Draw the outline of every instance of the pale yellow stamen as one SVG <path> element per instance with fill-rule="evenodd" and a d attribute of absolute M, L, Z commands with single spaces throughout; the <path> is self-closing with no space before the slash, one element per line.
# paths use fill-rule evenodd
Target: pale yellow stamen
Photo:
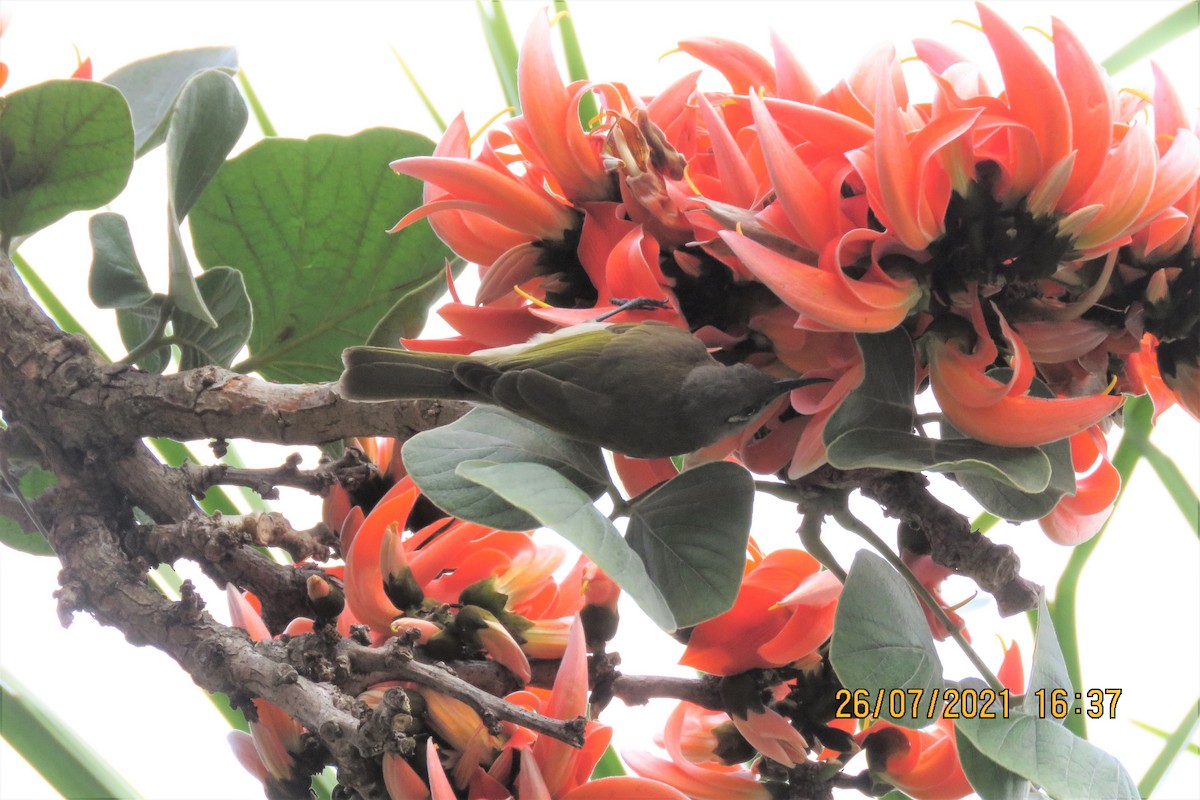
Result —
<path fill-rule="evenodd" d="M 523 290 L 520 286 L 514 285 L 513 289 L 514 292 L 534 305 L 541 308 L 551 308 L 552 306 L 548 303 L 535 297 Z"/>
<path fill-rule="evenodd" d="M 983 29 L 981 25 L 964 19 L 953 19 L 950 24 L 961 24 L 971 28 L 979 32 L 983 32 Z"/>
<path fill-rule="evenodd" d="M 978 591 L 972 593 L 969 597 L 952 606 L 945 606 L 943 607 L 946 612 L 955 612 L 964 607 L 975 599 L 978 595 Z"/>
<path fill-rule="evenodd" d="M 552 27 L 556 24 L 562 19 L 569 16 L 569 12 L 565 10 L 558 12 L 555 16 L 550 19 L 549 25 Z"/>
<path fill-rule="evenodd" d="M 1121 87 L 1118 91 L 1121 93 L 1129 93 L 1151 104 L 1153 103 L 1152 97 L 1142 91 L 1132 87 Z"/>
<path fill-rule="evenodd" d="M 735 232 L 741 236 L 745 236 L 743 231 L 741 222 L 740 221 L 735 224 Z"/>
<path fill-rule="evenodd" d="M 1106 395 L 1111 395 L 1116 387 L 1118 379 L 1115 374 L 1110 381 L 1103 394 Z"/>
<path fill-rule="evenodd" d="M 1032 31 L 1040 34 L 1053 43 L 1053 36 L 1049 33 L 1043 29 L 1037 26 L 1028 25 L 1022 29 Z"/>
<path fill-rule="evenodd" d="M 658 59 L 660 62 L 665 58 L 670 55 L 677 53 L 682 52 L 680 48 L 677 47 L 664 52 L 660 55 Z"/>
<path fill-rule="evenodd" d="M 702 196 L 702 193 L 695 184 L 689 174 L 689 166 L 685 166 L 684 171 L 684 178 L 688 186 L 689 186 L 696 196 Z"/>
<path fill-rule="evenodd" d="M 516 111 L 516 107 L 510 106 L 499 111 L 490 118 L 470 136 L 468 143 L 469 147 L 473 146 L 476 140 L 485 133 L 488 128 L 497 120 L 502 116 Z"/>

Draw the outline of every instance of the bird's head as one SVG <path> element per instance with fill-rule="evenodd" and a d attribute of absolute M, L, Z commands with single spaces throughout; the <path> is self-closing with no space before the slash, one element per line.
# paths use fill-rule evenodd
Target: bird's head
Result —
<path fill-rule="evenodd" d="M 714 441 L 743 427 L 781 395 L 796 388 L 825 380 L 800 378 L 780 380 L 748 364 L 739 364 L 727 367 L 722 366 L 702 367 L 694 370 L 685 383 L 682 401 L 684 416 L 694 424 L 711 429 L 718 433 Z"/>

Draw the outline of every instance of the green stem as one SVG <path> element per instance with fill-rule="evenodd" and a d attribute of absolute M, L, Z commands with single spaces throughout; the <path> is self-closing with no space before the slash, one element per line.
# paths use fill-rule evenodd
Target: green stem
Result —
<path fill-rule="evenodd" d="M 405 61 L 398 51 L 393 46 L 391 50 L 396 60 L 402 69 L 410 83 L 440 131 L 445 132 L 447 126 L 444 120 L 435 107 L 431 99 L 426 93 Z"/>
<path fill-rule="evenodd" d="M 848 575 L 821 539 L 824 513 L 809 511 L 804 513 L 802 522 L 798 533 L 802 544 L 806 551 L 831 572 L 844 584 Z"/>
<path fill-rule="evenodd" d="M 939 620 L 988 684 L 997 692 L 1003 691 L 1005 687 L 973 648 L 942 607 L 921 582 L 917 579 L 894 551 L 872 530 L 847 510 L 835 511 L 833 517 L 844 528 L 856 534 L 865 540 L 897 570 L 926 606 Z"/>
<path fill-rule="evenodd" d="M 1141 454 L 1154 470 L 1160 481 L 1179 509 L 1195 533 L 1200 535 L 1200 499 L 1176 463 L 1172 460 L 1159 448 L 1145 439 L 1142 443 Z"/>
<path fill-rule="evenodd" d="M 11 673 L 0 666 L 0 735 L 65 798 L 137 798 L 141 795 L 86 741 L 73 731 L 40 700 L 20 684 Z"/>
<path fill-rule="evenodd" d="M 988 512 L 984 511 L 979 514 L 970 524 L 972 530 L 982 535 L 991 529 L 1002 520 L 998 517 Z"/>
<path fill-rule="evenodd" d="M 97 342 L 84 328 L 25 259 L 18 253 L 11 253 L 11 259 L 19 275 L 45 308 L 50 316 L 63 331 L 84 336 L 92 347 L 106 361 L 111 361 Z"/>
<path fill-rule="evenodd" d="M 162 302 L 159 309 L 159 316 L 152 332 L 142 342 L 120 359 L 117 363 L 129 365 L 134 364 L 144 356 L 155 350 L 170 344 L 171 337 L 162 337 L 174 309 L 174 302 L 167 296 Z"/>
<path fill-rule="evenodd" d="M 554 0 L 553 6 L 556 13 L 567 12 L 558 22 L 570 81 L 587 80 L 588 75 L 577 33 L 568 9 L 566 0 Z M 582 127 L 587 130 L 599 111 L 595 97 L 590 91 L 581 97 L 578 109 L 578 113 Z"/>
<path fill-rule="evenodd" d="M 1115 74 L 1145 57 L 1177 38 L 1184 35 L 1200 26 L 1200 7 L 1195 0 L 1191 0 L 1140 34 L 1102 61 L 1102 66 L 1111 74 Z"/>
<path fill-rule="evenodd" d="M 1151 765 L 1138 785 L 1138 794 L 1144 798 L 1149 798 L 1173 762 L 1187 746 L 1189 740 L 1200 725 L 1200 699 L 1197 699 L 1173 733 L 1171 733 L 1159 754 Z"/>
<path fill-rule="evenodd" d="M 500 0 L 476 0 L 476 5 L 495 69 L 507 103 L 520 114 L 520 103 L 517 74 L 518 50 Z"/>
<path fill-rule="evenodd" d="M 274 137 L 278 135 L 249 81 L 244 68 L 240 68 L 238 72 L 238 81 L 246 97 L 249 106 L 264 136 L 269 137 Z"/>
<path fill-rule="evenodd" d="M 1078 588 L 1084 566 L 1104 535 L 1109 523 L 1105 523 L 1097 535 L 1088 541 L 1075 547 L 1057 584 L 1053 601 L 1048 604 L 1072 686 L 1082 686 L 1081 666 L 1078 642 L 1077 604 Z M 1121 479 L 1121 485 L 1114 507 L 1119 504 L 1127 489 L 1134 469 L 1141 457 L 1143 443 L 1148 439 L 1152 428 L 1153 405 L 1148 396 L 1128 398 L 1124 407 L 1124 433 L 1111 459 Z M 1066 721 L 1066 727 L 1082 738 L 1086 738 L 1086 725 L 1082 715 L 1071 715 Z"/>

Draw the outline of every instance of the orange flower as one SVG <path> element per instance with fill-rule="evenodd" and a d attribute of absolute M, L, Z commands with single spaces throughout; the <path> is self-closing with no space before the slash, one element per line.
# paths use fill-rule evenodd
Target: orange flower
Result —
<path fill-rule="evenodd" d="M 928 555 L 915 555 L 909 551 L 901 551 L 902 560 L 921 584 L 928 590 L 930 594 L 942 607 L 957 630 L 961 631 L 968 642 L 971 638 L 960 615 L 952 608 L 947 607 L 940 593 L 941 583 L 950 575 L 955 574 L 953 570 L 937 563 Z M 939 618 L 922 602 L 921 608 L 925 615 L 932 634 L 938 641 L 943 641 L 951 635 Z"/>
<path fill-rule="evenodd" d="M 256 697 L 253 701 L 257 719 L 249 722 L 250 736 L 262 770 L 257 769 L 242 737 L 231 738 L 231 744 L 243 765 L 253 774 L 262 779 L 264 770 L 272 780 L 286 782 L 299 776 L 295 775 L 296 757 L 302 752 L 301 735 L 303 728 L 278 706 Z M 264 641 L 272 638 L 257 609 L 231 582 L 225 590 L 233 624 L 245 630 L 253 641 Z"/>
<path fill-rule="evenodd" d="M 730 675 L 757 667 L 775 667 L 793 663 L 812 652 L 830 636 L 840 585 L 832 574 L 821 570 L 817 561 L 803 551 L 784 548 L 750 565 L 732 609 L 694 628 L 680 663 L 715 675 Z"/>
<path fill-rule="evenodd" d="M 623 751 L 622 757 L 632 770 L 639 774 L 677 788 L 693 800 L 770 800 L 771 794 L 753 773 L 739 766 L 727 766 L 711 760 L 695 763 L 683 753 L 685 723 L 691 715 L 704 712 L 689 703 L 681 702 L 668 718 L 663 734 L 663 745 L 670 758 L 665 759 L 640 751 Z"/>
<path fill-rule="evenodd" d="M 932 389 L 941 409 L 954 426 L 968 435 L 987 443 L 1015 447 L 1045 444 L 1076 434 L 1114 412 L 1123 403 L 1123 397 L 1106 395 L 1054 399 L 1034 397 L 1027 394 L 1034 375 L 1033 363 L 1023 342 L 997 310 L 998 322 L 1006 343 L 1012 353 L 1012 376 L 1005 382 L 986 374 L 998 358 L 998 350 L 988 331 L 980 301 L 975 297 L 969 311 L 975 337 L 973 351 L 959 338 L 944 339 L 937 332 L 925 336 Z"/>
<path fill-rule="evenodd" d="M 942 717 L 932 726 L 919 730 L 901 728 L 885 721 L 876 721 L 855 737 L 866 749 L 869 770 L 917 800 L 956 800 L 973 793 L 960 764 L 952 720 Z M 1014 694 L 1022 694 L 1024 690 L 1024 676 L 1019 647 L 1014 643 L 1005 650 L 1004 659 L 998 674 L 1002 684 Z"/>
<path fill-rule="evenodd" d="M 1097 533 L 1112 513 L 1121 485 L 1120 475 L 1107 457 L 1107 443 L 1103 433 L 1097 425 L 1071 437 L 1070 442 L 1073 465 L 1076 473 L 1076 492 L 1072 495 L 1064 496 L 1050 513 L 1038 521 L 1048 537 L 1057 544 L 1072 546 L 1085 542 Z"/>

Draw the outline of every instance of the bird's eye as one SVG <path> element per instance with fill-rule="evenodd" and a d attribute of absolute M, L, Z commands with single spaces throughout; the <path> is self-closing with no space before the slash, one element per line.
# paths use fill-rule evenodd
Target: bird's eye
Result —
<path fill-rule="evenodd" d="M 727 418 L 727 423 L 735 425 L 742 424 L 750 421 L 761 409 L 757 406 L 752 406 L 744 409 L 738 413 Z"/>

